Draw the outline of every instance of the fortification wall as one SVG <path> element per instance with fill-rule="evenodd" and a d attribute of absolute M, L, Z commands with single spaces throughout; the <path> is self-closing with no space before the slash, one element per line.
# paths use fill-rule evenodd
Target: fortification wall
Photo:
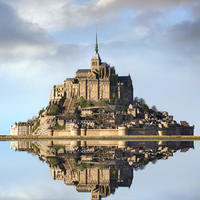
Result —
<path fill-rule="evenodd" d="M 28 136 L 32 134 L 32 125 L 31 125 L 27 123 L 21 123 L 23 124 L 18 123 L 20 124 L 16 124 L 10 127 L 10 131 L 11 135 L 26 136 Z"/>
<path fill-rule="evenodd" d="M 54 130 L 53 132 L 53 136 L 56 137 L 60 137 L 71 136 L 71 134 L 70 130 Z"/>
<path fill-rule="evenodd" d="M 58 130 L 54 130 L 53 132 L 53 136 L 57 137 L 72 136 L 81 136 L 96 137 L 94 136 L 101 137 L 110 136 L 110 137 L 132 135 L 161 135 L 159 136 L 166 135 L 193 135 L 193 127 L 185 127 L 165 128 L 161 129 L 153 128 L 130 128 L 128 129 L 124 127 L 120 127 L 117 129 L 78 129 L 74 128 L 66 130 L 61 130 L 63 131 Z"/>
<path fill-rule="evenodd" d="M 118 136 L 118 129 L 87 129 L 86 131 L 86 135 L 89 136 Z"/>
<path fill-rule="evenodd" d="M 83 129 L 76 128 L 70 127 L 72 126 L 66 126 L 68 127 L 64 130 L 50 130 L 49 128 L 48 136 L 60 137 L 73 136 L 81 136 L 96 137 L 94 136 L 101 137 L 106 137 L 104 136 L 110 137 L 123 136 L 130 135 L 128 136 L 135 135 L 158 135 L 162 136 L 167 135 L 193 135 L 194 133 L 194 127 L 184 127 L 164 128 L 161 129 L 157 128 L 132 128 L 120 127 L 117 129 L 87 129 L 81 128 Z M 19 125 L 14 127 L 11 128 L 16 130 L 14 133 L 20 136 L 31 136 L 32 134 L 31 130 L 32 126 L 24 124 L 23 125 Z"/>
<path fill-rule="evenodd" d="M 118 136 L 118 129 L 69 129 L 67 130 L 54 130 L 53 132 L 53 136 L 57 137 L 72 136 L 86 136 L 90 137 L 95 136 Z"/>
<path fill-rule="evenodd" d="M 127 135 L 158 135 L 158 132 L 156 128 L 129 128 L 127 131 Z"/>
<path fill-rule="evenodd" d="M 159 129 L 158 131 L 160 136 L 161 135 L 194 135 L 194 127 L 177 127 L 173 128 L 167 128 Z"/>

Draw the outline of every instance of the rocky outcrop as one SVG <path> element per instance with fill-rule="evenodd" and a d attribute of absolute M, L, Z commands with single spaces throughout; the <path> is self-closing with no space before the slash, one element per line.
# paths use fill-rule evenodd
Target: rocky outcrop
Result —
<path fill-rule="evenodd" d="M 36 135 L 48 135 L 49 130 L 55 126 L 56 124 L 56 120 L 55 116 L 44 116 L 46 117 L 42 117 L 40 120 L 40 125 L 33 134 Z"/>

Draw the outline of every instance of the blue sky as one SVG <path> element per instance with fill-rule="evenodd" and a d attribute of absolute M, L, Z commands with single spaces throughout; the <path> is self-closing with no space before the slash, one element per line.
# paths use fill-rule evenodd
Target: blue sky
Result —
<path fill-rule="evenodd" d="M 0 0 L 0 89 L 1 93 L 0 104 L 1 115 L 0 122 L 0 134 L 9 134 L 9 126 L 16 121 L 25 121 L 38 113 L 40 109 L 48 104 L 50 92 L 53 85 L 62 83 L 65 78 L 74 76 L 77 68 L 90 68 L 90 61 L 94 50 L 95 32 L 98 31 L 99 41 L 99 50 L 102 60 L 114 65 L 118 74 L 123 75 L 130 74 L 133 80 L 135 96 L 143 97 L 150 106 L 156 105 L 159 110 L 167 110 L 177 121 L 185 119 L 196 126 L 196 135 L 200 130 L 199 118 L 200 108 L 199 104 L 200 100 L 200 58 L 199 54 L 200 38 L 200 2 L 196 0 L 167 0 L 163 1 L 153 0 L 149 1 L 145 0 L 138 1 L 134 0 L 89 0 L 85 1 L 73 0 L 17 0 Z"/>

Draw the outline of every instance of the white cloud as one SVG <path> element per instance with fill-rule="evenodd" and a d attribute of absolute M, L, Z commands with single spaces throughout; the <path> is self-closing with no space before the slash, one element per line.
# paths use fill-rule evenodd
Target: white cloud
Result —
<path fill-rule="evenodd" d="M 13 7 L 16 8 L 19 15 L 21 17 L 25 20 L 29 21 L 32 23 L 38 24 L 40 26 L 48 30 L 54 30 L 56 31 L 61 30 L 66 27 L 70 27 L 83 26 L 91 21 L 90 16 L 91 18 L 91 14 L 93 11 L 93 9 L 90 9 L 87 5 L 75 4 L 70 1 L 62 0 L 42 0 L 44 1 L 37 0 L 31 1 L 33 0 L 26 1 L 28 0 L 21 0 L 16 3 L 17 2 L 10 2 Z"/>
<path fill-rule="evenodd" d="M 20 17 L 32 23 L 38 24 L 40 26 L 50 31 L 55 31 L 77 27 L 84 27 L 91 24 L 99 24 L 102 20 L 110 18 L 117 16 L 118 12 L 123 12 L 125 8 L 128 9 L 132 9 L 134 12 L 143 11 L 154 9 L 159 11 L 161 10 L 166 11 L 169 9 L 180 7 L 197 2 L 197 0 L 167 0 L 163 1 L 157 0 L 122 0 L 109 0 L 89 1 L 85 4 L 81 4 L 71 0 L 33 0 L 20 0 L 16 1 L 8 0 L 8 1 L 17 11 Z"/>
<path fill-rule="evenodd" d="M 49 79 L 60 75 L 64 73 L 62 72 L 71 73 L 73 68 L 79 66 L 84 63 L 87 57 L 87 52 L 88 44 L 58 44 L 49 36 L 48 32 L 41 28 L 39 26 L 19 17 L 15 10 L 8 5 L 0 1 L 0 44 L 0 73 L 1 77 L 3 77 L 14 79 L 25 80 L 29 81 L 32 80 L 36 81 L 44 80 L 45 78 Z"/>
<path fill-rule="evenodd" d="M 105 7 L 110 5 L 111 4 L 116 3 L 116 0 L 99 0 L 97 4 L 97 7 Z"/>
<path fill-rule="evenodd" d="M 149 28 L 144 26 L 137 26 L 135 29 L 135 33 L 137 38 L 139 39 L 147 37 L 149 34 Z"/>
<path fill-rule="evenodd" d="M 43 54 L 48 48 L 49 52 L 52 47 L 52 41 L 45 31 L 37 25 L 31 23 L 21 19 L 17 14 L 14 9 L 4 3 L 0 2 L 0 41 L 1 45 L 0 46 L 0 55 L 1 59 L 8 57 L 9 57 L 9 60 L 12 59 L 12 56 L 22 57 L 33 56 L 37 56 Z"/>
<path fill-rule="evenodd" d="M 139 5 L 145 2 L 144 0 L 137 4 L 127 0 L 123 1 L 110 0 L 104 1 L 99 0 L 96 4 L 91 2 L 87 4 L 76 4 L 71 1 L 59 0 L 55 2 L 54 0 L 27 0 L 23 0 L 15 1 L 7 0 L 13 7 L 13 9 L 0 1 L 0 25 L 2 29 L 0 32 L 0 40 L 1 44 L 0 51 L 0 57 L 1 61 L 0 68 L 1 73 L 9 73 L 14 75 L 27 76 L 27 74 L 38 74 L 38 79 L 45 74 L 50 74 L 55 76 L 55 72 L 60 75 L 67 68 L 68 73 L 72 73 L 77 67 L 88 68 L 90 51 L 88 44 L 66 44 L 58 45 L 49 36 L 47 31 L 42 27 L 49 28 L 56 28 L 56 26 L 62 27 L 64 22 L 64 26 L 74 26 L 74 24 L 85 23 L 96 20 L 91 15 L 96 16 L 102 14 L 114 3 L 120 8 L 129 5 Z M 183 49 L 187 48 L 189 43 L 191 44 L 190 53 L 194 53 L 198 49 L 194 45 L 199 39 L 199 22 L 185 22 L 166 29 L 152 22 L 151 17 L 154 19 L 164 16 L 162 12 L 150 10 L 144 14 L 140 13 L 136 18 L 132 25 L 133 29 L 120 37 L 115 36 L 111 41 L 104 42 L 104 44 L 112 44 L 116 48 L 123 44 L 124 48 L 131 49 L 130 45 L 126 45 L 126 43 L 136 43 L 142 47 L 147 45 L 153 52 L 163 50 L 165 55 L 170 54 L 171 49 L 179 50 L 181 55 Z M 161 5 L 168 4 L 178 6 L 178 1 L 173 2 L 167 1 Z M 4 18 L 8 19 L 11 23 L 4 24 Z M 152 5 L 158 2 L 152 0 Z M 184 0 L 182 4 L 189 2 Z M 139 24 L 140 20 L 145 23 Z M 111 13 L 115 11 L 110 9 Z M 15 8 L 18 11 L 17 15 Z M 20 16 L 24 18 L 22 20 Z"/>

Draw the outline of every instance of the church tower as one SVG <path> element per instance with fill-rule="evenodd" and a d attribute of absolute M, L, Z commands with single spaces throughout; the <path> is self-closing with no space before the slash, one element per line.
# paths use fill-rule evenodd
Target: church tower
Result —
<path fill-rule="evenodd" d="M 101 59 L 98 52 L 98 45 L 97 32 L 96 34 L 96 38 L 95 51 L 93 56 L 91 60 L 91 71 L 94 72 L 98 73 L 100 68 L 101 63 Z"/>
<path fill-rule="evenodd" d="M 77 96 L 78 97 L 82 97 L 87 100 L 95 101 L 99 101 L 101 99 L 107 100 L 109 102 L 117 104 L 124 103 L 128 104 L 132 103 L 133 99 L 133 90 L 132 81 L 130 76 L 119 76 L 115 72 L 115 68 L 111 66 L 105 62 L 102 62 L 98 51 L 98 43 L 97 32 L 96 35 L 96 41 L 94 50 L 94 54 L 91 60 L 91 69 L 78 69 L 76 73 L 76 77 L 72 78 L 67 78 L 64 83 L 65 84 L 60 85 L 56 85 L 52 90 L 51 97 L 51 103 L 55 103 L 63 101 L 63 99 L 67 99 L 67 105 L 73 97 Z"/>

